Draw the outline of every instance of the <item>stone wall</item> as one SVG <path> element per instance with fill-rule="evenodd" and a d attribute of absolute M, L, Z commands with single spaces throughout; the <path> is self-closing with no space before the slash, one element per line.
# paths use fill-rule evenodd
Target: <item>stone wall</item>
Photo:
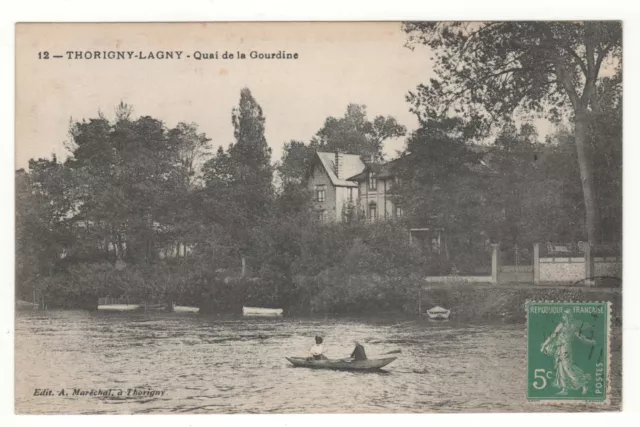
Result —
<path fill-rule="evenodd" d="M 543 258 L 539 258 L 540 280 L 542 282 L 577 282 L 585 279 L 585 258 L 581 257 L 573 257 Z"/>

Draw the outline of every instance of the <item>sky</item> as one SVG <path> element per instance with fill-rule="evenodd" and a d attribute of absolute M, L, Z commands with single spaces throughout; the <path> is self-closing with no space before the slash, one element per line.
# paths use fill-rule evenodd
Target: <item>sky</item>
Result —
<path fill-rule="evenodd" d="M 377 22 L 373 23 L 214 23 L 116 24 L 18 24 L 16 32 L 16 168 L 27 167 L 29 158 L 48 157 L 53 153 L 64 159 L 70 120 L 96 117 L 99 110 L 112 119 L 116 105 L 122 100 L 134 107 L 134 116 L 147 115 L 162 120 L 171 128 L 181 121 L 194 122 L 211 138 L 214 149 L 234 141 L 230 110 L 239 103 L 240 89 L 248 87 L 262 108 L 266 121 L 265 137 L 273 151 L 272 160 L 280 160 L 283 144 L 293 139 L 308 142 L 329 116 L 342 117 L 349 103 L 365 104 L 370 120 L 377 115 L 392 115 L 411 132 L 418 124 L 405 99 L 407 93 L 433 76 L 430 53 L 425 46 L 412 51 L 404 46 L 405 38 L 400 23 Z M 158 51 L 183 51 L 181 59 L 74 59 L 77 52 L 100 51 L 133 52 L 146 57 Z M 297 60 L 222 59 L 222 53 L 277 52 L 298 53 Z M 385 143 L 384 153 L 391 159 L 403 148 L 405 137 Z M 203 53 L 218 53 L 218 59 L 198 60 L 193 58 L 196 51 Z M 49 60 L 38 58 L 48 51 Z"/>

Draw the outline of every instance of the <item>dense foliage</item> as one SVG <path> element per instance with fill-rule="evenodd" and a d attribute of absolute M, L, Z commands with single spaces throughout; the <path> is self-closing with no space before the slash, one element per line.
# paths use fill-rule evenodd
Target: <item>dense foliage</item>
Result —
<path fill-rule="evenodd" d="M 99 297 L 123 298 L 150 303 L 171 302 L 200 305 L 206 310 L 237 311 L 242 304 L 275 305 L 301 311 L 335 309 L 335 297 L 354 305 L 359 299 L 356 287 L 341 297 L 336 296 L 343 283 L 326 283 L 326 275 L 383 275 L 406 276 L 420 272 L 423 263 L 418 252 L 409 249 L 405 230 L 388 224 L 374 227 L 317 224 L 308 213 L 308 195 L 304 189 L 304 156 L 292 157 L 278 168 L 282 188 L 276 192 L 271 152 L 265 137 L 265 119 L 261 108 L 248 89 L 241 90 L 239 105 L 231 112 L 235 141 L 212 155 L 209 138 L 192 123 L 180 123 L 170 130 L 160 121 L 146 115 L 135 119 L 130 105 L 117 105 L 114 121 L 102 115 L 70 124 L 69 157 L 62 163 L 56 158 L 31 160 L 28 172 L 21 170 L 16 174 L 17 194 L 17 297 L 30 300 L 34 297 L 52 307 L 94 307 Z M 361 139 L 352 149 L 379 150 L 383 139 L 405 132 L 393 119 L 379 117 L 368 123 L 364 106 L 350 106 L 344 119 L 329 119 L 313 144 L 335 148 Z M 372 299 L 386 306 L 401 294 L 399 289 L 391 288 Z M 290 156 L 295 156 L 298 148 L 309 151 L 307 144 L 291 142 Z"/>
<path fill-rule="evenodd" d="M 339 151 L 381 161 L 384 141 L 406 135 L 406 129 L 391 116 L 368 119 L 365 105 L 349 104 L 343 117 L 329 117 L 310 141 L 285 142 L 282 159 L 274 163 L 265 135 L 266 117 L 248 88 L 241 91 L 238 106 L 231 111 L 235 140 L 213 153 L 209 138 L 193 123 L 180 123 L 171 128 L 151 116 L 134 117 L 131 106 L 117 105 L 113 121 L 103 115 L 71 123 L 68 159 L 31 159 L 28 170 L 16 172 L 16 298 L 45 300 L 50 307 L 94 307 L 99 297 L 124 297 L 136 301 L 196 304 L 205 310 L 238 312 L 242 305 L 278 306 L 294 312 L 351 312 L 364 310 L 415 309 L 416 288 L 424 275 L 488 272 L 491 242 L 508 249 L 530 247 L 533 242 L 621 241 L 622 138 L 621 77 L 619 70 L 606 78 L 593 73 L 605 58 L 620 59 L 616 25 L 603 26 L 515 23 L 462 25 L 413 23 L 406 26 L 412 42 L 426 43 L 436 52 L 437 78 L 408 96 L 412 109 L 420 120 L 420 127 L 407 136 L 405 152 L 393 163 L 397 177 L 389 197 L 406 212 L 401 220 L 383 223 L 320 224 L 312 216 L 306 182 L 309 167 L 315 151 Z M 556 123 L 555 131 L 541 140 L 532 124 L 513 124 L 515 110 L 534 112 L 546 110 L 552 119 L 567 108 L 574 110 L 570 123 Z M 442 245 L 409 240 L 409 227 L 439 230 Z M 572 85 L 586 103 L 584 111 L 577 107 L 560 73 L 571 71 Z M 577 71 L 593 70 L 585 80 Z M 584 144 L 593 155 L 585 157 Z"/>
<path fill-rule="evenodd" d="M 597 134 L 593 130 L 606 116 L 606 99 L 619 91 L 606 75 L 621 69 L 622 51 L 622 26 L 620 21 L 553 22 L 549 21 L 511 21 L 507 22 L 409 22 L 404 25 L 410 47 L 420 44 L 428 44 L 434 57 L 436 76 L 408 96 L 413 110 L 423 122 L 451 114 L 465 118 L 470 132 L 481 135 L 511 119 L 514 112 L 546 114 L 549 119 L 558 121 L 568 116 L 572 121 L 577 163 L 579 167 L 583 196 L 588 241 L 594 244 L 601 242 L 601 210 L 597 193 L 594 162 L 599 152 L 591 145 L 590 137 Z"/>

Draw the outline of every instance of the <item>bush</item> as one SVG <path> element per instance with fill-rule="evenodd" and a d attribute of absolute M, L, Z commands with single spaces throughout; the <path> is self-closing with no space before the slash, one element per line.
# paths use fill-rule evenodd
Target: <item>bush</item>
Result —
<path fill-rule="evenodd" d="M 255 272 L 255 277 L 240 277 L 231 275 L 228 270 L 219 270 L 209 257 L 195 255 L 187 259 L 166 259 L 160 262 L 144 264 L 130 264 L 120 271 L 110 262 L 70 264 L 63 273 L 43 279 L 38 286 L 52 306 L 69 307 L 95 306 L 99 297 L 128 298 L 133 302 L 195 304 L 205 312 L 239 312 L 243 304 L 283 308 L 292 312 L 323 312 L 350 313 L 371 310 L 398 310 L 406 306 L 415 296 L 416 277 L 423 277 L 429 265 L 436 264 L 416 246 L 409 245 L 406 229 L 397 224 L 383 223 L 374 225 L 352 224 L 307 224 L 298 228 L 283 224 L 259 231 L 263 238 L 255 248 L 257 254 L 249 259 L 249 270 Z"/>

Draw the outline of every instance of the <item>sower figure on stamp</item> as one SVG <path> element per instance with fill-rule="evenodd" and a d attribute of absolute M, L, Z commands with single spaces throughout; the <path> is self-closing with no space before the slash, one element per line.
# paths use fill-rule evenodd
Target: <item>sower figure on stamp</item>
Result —
<path fill-rule="evenodd" d="M 582 394 L 586 394 L 587 390 L 587 385 L 592 376 L 573 363 L 573 340 L 576 338 L 587 344 L 595 344 L 595 341 L 583 336 L 578 329 L 577 325 L 573 320 L 570 310 L 565 310 L 562 315 L 562 320 L 557 326 L 552 334 L 546 339 L 541 348 L 542 353 L 554 357 L 554 365 L 556 372 L 555 378 L 553 382 L 553 386 L 561 390 L 557 395 L 568 395 L 568 389 L 582 389 Z"/>

